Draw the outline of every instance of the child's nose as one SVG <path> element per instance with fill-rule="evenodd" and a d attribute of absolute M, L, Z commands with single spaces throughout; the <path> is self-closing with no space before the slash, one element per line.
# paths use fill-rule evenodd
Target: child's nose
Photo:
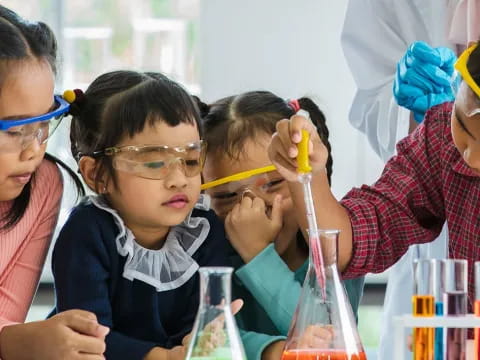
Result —
<path fill-rule="evenodd" d="M 29 139 L 28 138 L 28 142 L 24 145 L 23 151 L 22 149 L 21 156 L 22 160 L 30 160 L 37 156 L 41 151 L 42 149 L 42 145 L 37 137 L 36 136 Z"/>
<path fill-rule="evenodd" d="M 164 181 L 165 186 L 170 189 L 171 188 L 183 188 L 187 186 L 188 182 L 183 164 L 181 162 L 177 162 L 173 164 L 170 164 L 167 176 Z"/>

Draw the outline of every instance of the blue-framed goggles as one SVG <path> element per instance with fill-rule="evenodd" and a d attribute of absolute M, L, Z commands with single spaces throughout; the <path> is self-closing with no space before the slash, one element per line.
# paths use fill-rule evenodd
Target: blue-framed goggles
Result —
<path fill-rule="evenodd" d="M 29 146 L 35 141 L 40 145 L 45 144 L 55 131 L 67 113 L 70 107 L 69 103 L 60 96 L 54 96 L 55 105 L 54 110 L 42 115 L 28 118 L 18 119 L 0 119 L 0 153 L 14 153 L 22 151 Z"/>
<path fill-rule="evenodd" d="M 33 117 L 22 119 L 8 120 L 4 120 L 0 119 L 0 131 L 5 131 L 13 127 L 15 127 L 33 123 L 40 122 L 57 118 L 64 116 L 69 110 L 70 104 L 59 95 L 54 96 L 55 105 L 55 109 L 52 111 L 45 114 Z"/>

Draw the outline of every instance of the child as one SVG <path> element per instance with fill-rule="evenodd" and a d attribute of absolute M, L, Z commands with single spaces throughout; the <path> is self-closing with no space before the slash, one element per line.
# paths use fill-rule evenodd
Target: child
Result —
<path fill-rule="evenodd" d="M 293 205 L 287 181 L 277 171 L 267 167 L 272 164 L 268 157 L 267 149 L 277 122 L 284 118 L 289 118 L 301 108 L 309 112 L 316 126 L 316 130 L 328 148 L 327 175 L 329 182 L 332 170 L 332 161 L 325 118 L 316 104 L 308 98 L 288 102 L 269 92 L 255 91 L 222 99 L 210 106 L 203 105 L 205 138 L 209 145 L 205 167 L 203 172 L 206 191 L 212 198 L 212 207 L 225 221 L 227 236 L 238 255 L 231 257 L 236 266 L 234 294 L 244 299 L 245 304 L 237 319 L 241 328 L 270 335 L 243 337 L 248 359 L 259 359 L 262 352 L 282 352 L 284 343 L 280 341 L 287 335 L 308 265 L 308 242 L 300 230 L 298 210 L 303 204 Z M 353 309 L 357 311 L 363 289 L 363 277 L 345 283 Z M 240 177 L 253 170 L 257 175 L 236 181 Z"/>
<path fill-rule="evenodd" d="M 191 331 L 199 303 L 199 281 L 197 273 L 198 266 L 218 266 L 227 264 L 224 248 L 225 238 L 223 227 L 209 207 L 208 198 L 200 196 L 201 172 L 205 155 L 205 144 L 201 141 L 198 110 L 192 99 L 180 85 L 159 74 L 128 71 L 115 71 L 100 76 L 92 83 L 84 94 L 80 91 L 69 92 L 68 96 L 72 102 L 71 148 L 73 156 L 77 159 L 82 176 L 89 188 L 96 193 L 74 209 L 58 238 L 53 255 L 53 270 L 56 292 L 56 310 L 61 311 L 75 307 L 91 311 L 97 315 L 99 322 L 112 328 L 106 339 L 106 359 L 183 359 L 186 351 L 181 342 Z"/>
<path fill-rule="evenodd" d="M 26 359 L 50 360 L 98 358 L 102 356 L 105 336 L 109 329 L 98 325 L 93 314 L 77 310 L 60 314 L 48 320 L 28 323 L 24 322 L 36 290 L 47 252 L 57 221 L 63 189 L 61 174 L 56 164 L 57 160 L 45 153 L 48 140 L 68 109 L 68 104 L 60 97 L 54 95 L 57 44 L 54 35 L 47 24 L 27 21 L 8 9 L 0 5 L 0 358 L 5 360 Z"/>
<path fill-rule="evenodd" d="M 474 299 L 473 262 L 480 260 L 479 234 L 480 198 L 480 103 L 480 47 L 476 44 L 463 53 L 457 62 L 456 67 L 463 79 L 454 104 L 446 103 L 435 107 L 428 111 L 424 121 L 415 132 L 400 142 L 397 148 L 398 155 L 388 162 L 380 179 L 372 186 L 363 186 L 348 193 L 341 202 L 337 202 L 329 189 L 327 179 L 323 172 L 327 150 L 319 138 L 315 136 L 313 124 L 302 117 L 297 116 L 279 123 L 269 150 L 270 158 L 298 192 L 299 184 L 295 182 L 295 164 L 293 160 L 297 154 L 295 145 L 300 139 L 300 129 L 309 128 L 312 140 L 311 161 L 318 174 L 314 180 L 315 200 L 323 206 L 318 206 L 317 218 L 320 226 L 341 229 L 339 263 L 346 276 L 356 276 L 371 272 L 381 272 L 396 262 L 407 250 L 410 245 L 429 242 L 437 237 L 446 220 L 449 233 L 449 256 L 453 258 L 464 258 L 469 260 L 469 311 Z M 294 201 L 300 202 L 300 196 L 295 196 Z"/>

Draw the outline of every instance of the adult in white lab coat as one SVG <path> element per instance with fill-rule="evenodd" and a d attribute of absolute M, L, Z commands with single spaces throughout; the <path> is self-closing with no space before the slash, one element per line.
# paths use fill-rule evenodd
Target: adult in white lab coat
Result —
<path fill-rule="evenodd" d="M 396 143 L 408 134 L 409 130 L 414 122 L 410 110 L 400 107 L 394 99 L 392 89 L 397 64 L 404 54 L 410 44 L 416 41 L 423 41 L 434 47 L 447 46 L 455 50 L 469 41 L 478 39 L 480 33 L 478 20 L 480 7 L 479 0 L 349 0 L 342 36 L 342 44 L 345 56 L 357 86 L 357 91 L 351 108 L 349 117 L 351 124 L 365 134 L 376 153 L 386 162 L 394 153 Z M 436 241 L 430 244 L 412 247 L 396 265 L 391 269 L 385 299 L 378 359 L 382 360 L 391 358 L 393 349 L 393 316 L 411 312 L 412 278 L 412 264 L 414 259 L 420 257 L 442 258 L 446 256 L 447 235 L 445 229 Z"/>

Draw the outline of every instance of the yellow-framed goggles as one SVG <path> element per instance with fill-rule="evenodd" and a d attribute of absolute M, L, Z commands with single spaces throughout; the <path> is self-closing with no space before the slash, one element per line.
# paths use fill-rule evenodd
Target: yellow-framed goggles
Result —
<path fill-rule="evenodd" d="M 272 165 L 267 166 L 242 172 L 238 173 L 222 178 L 209 182 L 202 184 L 201 189 L 205 190 L 222 185 L 232 182 L 244 180 L 257 175 L 267 173 L 276 170 L 276 166 Z"/>
<path fill-rule="evenodd" d="M 477 48 L 478 44 L 474 44 L 468 48 L 462 53 L 458 59 L 455 64 L 455 68 L 457 72 L 472 91 L 471 92 L 459 91 L 460 83 L 459 78 L 454 81 L 454 85 L 455 85 L 459 88 L 454 90 L 457 101 L 461 100 L 463 104 L 464 112 L 467 116 L 472 116 L 480 114 L 480 87 L 475 81 L 472 77 L 468 69 L 467 65 L 469 58 L 473 51 Z"/>
<path fill-rule="evenodd" d="M 480 87 L 474 80 L 468 70 L 467 66 L 468 60 L 473 51 L 478 47 L 478 42 L 468 48 L 462 53 L 458 59 L 455 64 L 455 68 L 467 84 L 478 97 L 480 97 Z"/>
<path fill-rule="evenodd" d="M 232 210 L 235 205 L 242 201 L 245 196 L 261 198 L 267 206 L 271 206 L 276 195 L 281 195 L 283 199 L 289 198 L 289 193 L 286 181 L 273 165 L 267 166 L 234 174 L 211 182 L 205 183 L 202 187 L 211 198 L 211 204 L 217 215 L 223 218 Z"/>

